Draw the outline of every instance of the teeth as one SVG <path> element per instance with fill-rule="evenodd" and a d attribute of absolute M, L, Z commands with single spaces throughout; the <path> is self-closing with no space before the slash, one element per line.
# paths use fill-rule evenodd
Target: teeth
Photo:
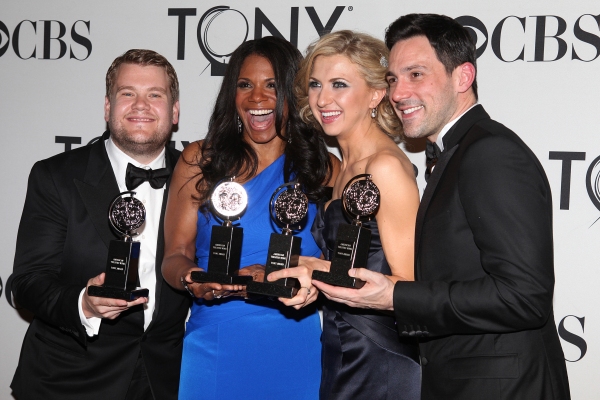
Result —
<path fill-rule="evenodd" d="M 423 108 L 423 106 L 418 106 L 416 107 L 415 107 L 405 110 L 401 111 L 404 113 L 402 114 L 408 114 L 413 112 L 419 109 Z"/>
<path fill-rule="evenodd" d="M 341 114 L 341 111 L 334 111 L 330 112 L 323 112 L 322 115 L 324 117 L 329 117 L 339 115 Z"/>
<path fill-rule="evenodd" d="M 249 110 L 249 113 L 252 115 L 266 115 L 271 113 L 275 110 L 271 109 L 260 109 L 258 110 Z"/>

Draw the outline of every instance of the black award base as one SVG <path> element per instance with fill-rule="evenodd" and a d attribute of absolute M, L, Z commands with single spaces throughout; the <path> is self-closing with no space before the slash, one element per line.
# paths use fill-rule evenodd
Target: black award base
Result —
<path fill-rule="evenodd" d="M 371 238 L 371 232 L 369 229 L 354 225 L 344 224 L 340 224 L 337 235 L 335 248 L 331 262 L 330 272 L 319 271 L 314 270 L 311 278 L 331 285 L 359 289 L 364 286 L 365 282 L 359 279 L 348 276 L 348 271 L 352 268 L 366 268 Z"/>
<path fill-rule="evenodd" d="M 247 286 L 247 291 L 250 299 L 255 299 L 264 296 L 270 297 L 293 298 L 298 292 L 300 288 L 300 284 L 298 280 L 294 278 L 287 278 L 272 282 L 258 282 L 252 281 Z M 286 284 L 279 284 L 280 281 L 286 281 Z"/>
<path fill-rule="evenodd" d="M 301 238 L 291 235 L 272 233 L 270 239 L 267 262 L 265 269 L 265 282 L 257 282 L 253 281 L 247 284 L 246 292 L 253 297 L 259 295 L 273 297 L 291 298 L 295 296 L 300 288 L 300 282 L 295 278 L 285 278 L 272 282 L 267 282 L 266 277 L 272 272 L 283 269 L 297 266 L 300 250 L 301 242 Z"/>
<path fill-rule="evenodd" d="M 252 281 L 252 276 L 247 276 L 229 275 L 220 273 L 199 271 L 193 271 L 191 274 L 191 278 L 193 282 L 208 283 L 217 283 L 227 285 L 246 285 Z"/>
<path fill-rule="evenodd" d="M 312 279 L 326 283 L 330 285 L 351 288 L 359 289 L 364 286 L 365 282 L 359 279 L 353 278 L 347 275 L 346 276 L 334 274 L 329 272 L 314 270 L 312 274 Z"/>
<path fill-rule="evenodd" d="M 117 240 L 112 240 L 109 246 L 109 252 L 105 274 L 105 281 L 103 286 L 88 286 L 88 295 L 98 297 L 121 299 L 132 301 L 140 297 L 148 297 L 149 293 L 149 289 L 137 288 L 139 252 L 140 248 L 140 242 L 129 242 Z"/>
<path fill-rule="evenodd" d="M 144 288 L 129 290 L 125 290 L 118 288 L 107 286 L 88 286 L 88 295 L 98 297 L 121 299 L 128 301 L 132 301 L 140 297 L 149 297 L 149 290 Z"/>

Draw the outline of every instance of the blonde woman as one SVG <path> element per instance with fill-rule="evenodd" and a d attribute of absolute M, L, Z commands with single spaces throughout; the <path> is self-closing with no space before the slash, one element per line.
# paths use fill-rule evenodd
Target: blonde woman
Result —
<path fill-rule="evenodd" d="M 350 31 L 339 31 L 324 36 L 309 47 L 296 79 L 296 92 L 302 118 L 328 135 L 336 138 L 342 155 L 341 169 L 335 182 L 331 199 L 322 203 L 311 232 L 323 251 L 324 260 L 311 257 L 302 257 L 299 271 L 281 271 L 270 275 L 270 281 L 294 272 L 303 281 L 313 269 L 328 270 L 339 224 L 349 222 L 342 209 L 341 196 L 345 185 L 358 174 L 370 174 L 381 193 L 380 207 L 373 220 L 364 224 L 372 233 L 368 264 L 369 269 L 383 273 L 391 280 L 414 280 L 414 231 L 419 199 L 413 166 L 407 157 L 397 145 L 401 138 L 399 122 L 388 101 L 386 76 L 388 51 L 383 42 L 367 35 Z M 328 300 L 324 305 L 322 344 L 322 377 L 320 391 L 320 399 L 418 399 L 420 395 L 420 370 L 416 343 L 400 341 L 393 316 L 379 312 L 353 308 Z M 298 306 L 291 299 L 287 304 Z"/>

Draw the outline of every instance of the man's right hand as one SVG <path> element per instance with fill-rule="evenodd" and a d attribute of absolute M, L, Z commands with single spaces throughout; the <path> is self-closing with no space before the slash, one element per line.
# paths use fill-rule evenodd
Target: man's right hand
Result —
<path fill-rule="evenodd" d="M 317 287 L 328 299 L 357 308 L 362 308 L 393 311 L 393 296 L 395 283 L 387 276 L 380 273 L 363 268 L 353 268 L 348 271 L 348 275 L 366 282 L 362 288 L 357 289 L 333 286 L 317 280 L 312 281 L 313 285 Z"/>
<path fill-rule="evenodd" d="M 113 319 L 117 318 L 122 312 L 134 306 L 148 302 L 148 298 L 142 297 L 130 302 L 120 299 L 115 299 L 91 296 L 88 295 L 87 289 L 90 285 L 97 286 L 104 285 L 105 273 L 101 273 L 101 274 L 92 278 L 87 282 L 86 289 L 82 297 L 82 309 L 86 318 L 98 317 L 97 318 Z"/>

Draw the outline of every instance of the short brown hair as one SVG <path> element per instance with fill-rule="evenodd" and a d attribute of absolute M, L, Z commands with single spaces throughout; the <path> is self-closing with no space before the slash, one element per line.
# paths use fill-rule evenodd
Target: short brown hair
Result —
<path fill-rule="evenodd" d="M 109 97 L 113 86 L 115 78 L 119 68 L 123 64 L 131 64 L 143 66 L 155 66 L 163 68 L 167 75 L 169 80 L 171 97 L 173 102 L 179 101 L 179 82 L 174 68 L 165 57 L 154 51 L 143 49 L 131 49 L 115 59 L 109 68 L 106 75 L 106 96 Z"/>
<path fill-rule="evenodd" d="M 371 89 L 390 89 L 386 79 L 387 69 L 387 61 L 389 57 L 389 51 L 382 41 L 366 34 L 347 30 L 342 30 L 327 34 L 310 45 L 296 77 L 295 90 L 301 118 L 306 122 L 320 129 L 320 125 L 316 121 L 308 102 L 308 90 L 309 80 L 315 60 L 319 56 L 326 56 L 341 55 L 345 56 L 358 67 L 358 71 Z M 374 119 L 380 129 L 391 137 L 397 142 L 402 140 L 400 123 L 388 99 L 387 90 L 386 94 L 377 107 L 377 115 Z"/>

